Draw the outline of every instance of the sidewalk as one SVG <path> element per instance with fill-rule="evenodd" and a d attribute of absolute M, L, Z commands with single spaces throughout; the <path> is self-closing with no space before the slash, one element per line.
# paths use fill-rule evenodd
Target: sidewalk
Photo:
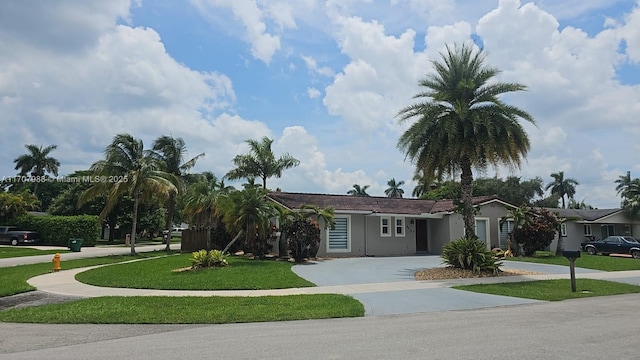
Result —
<path fill-rule="evenodd" d="M 436 258 L 420 257 L 399 257 L 392 258 L 332 259 L 325 262 L 293 267 L 294 271 L 304 278 L 320 285 L 315 287 L 263 290 L 231 290 L 209 291 L 166 290 L 111 288 L 94 286 L 81 283 L 75 280 L 76 274 L 90 269 L 107 265 L 67 270 L 42 275 L 29 279 L 28 283 L 41 291 L 52 294 L 77 297 L 124 296 L 240 296 L 244 297 L 310 294 L 340 294 L 352 296 L 364 304 L 366 316 L 474 309 L 490 307 L 519 305 L 542 302 L 535 300 L 470 292 L 452 289 L 453 286 L 487 283 L 500 283 L 569 278 L 568 267 L 553 265 L 513 262 L 505 262 L 505 268 L 515 268 L 522 267 L 532 271 L 544 272 L 546 275 L 528 275 L 446 280 L 416 281 L 407 275 L 413 269 L 420 266 L 424 268 L 436 266 Z M 605 272 L 586 269 L 576 269 L 576 278 L 600 279 L 640 285 L 640 271 Z M 351 267 L 352 276 L 350 284 L 343 281 L 350 276 L 343 272 L 345 266 Z M 366 273 L 378 273 L 379 277 L 362 278 L 361 274 Z M 102 249 L 106 251 L 114 250 L 128 252 L 128 248 L 111 249 Z M 335 282 L 340 277 L 329 272 L 342 273 L 340 284 Z M 88 250 L 85 257 L 94 256 L 98 249 L 91 254 Z M 144 247 L 149 251 L 156 250 L 152 247 Z M 163 249 L 164 245 L 155 247 Z"/>
<path fill-rule="evenodd" d="M 131 250 L 128 246 L 121 246 L 115 245 L 113 246 L 104 246 L 82 247 L 80 252 L 71 252 L 61 254 L 63 261 L 76 259 L 107 256 L 112 255 L 121 255 L 130 254 Z M 7 267 L 30 264 L 43 263 L 51 262 L 53 258 L 53 254 L 19 257 L 0 259 L 0 267 Z M 146 245 L 136 245 L 136 252 L 141 252 L 162 251 L 167 245 Z M 30 247 L 45 250 L 68 250 L 68 247 L 42 246 L 28 246 Z M 172 249 L 179 249 L 180 244 L 171 244 Z"/>
<path fill-rule="evenodd" d="M 39 290 L 60 295 L 87 297 L 114 296 L 225 296 L 229 297 L 238 296 L 269 296 L 311 294 L 340 294 L 351 295 L 367 293 L 445 288 L 462 285 L 504 283 L 568 278 L 569 274 L 556 274 L 471 278 L 447 280 L 413 281 L 402 281 L 324 286 L 297 288 L 261 290 L 220 290 L 214 291 L 192 290 L 162 290 L 98 287 L 82 283 L 75 280 L 75 274 L 95 268 L 110 265 L 101 265 L 92 267 L 72 269 L 42 275 L 29 279 L 28 283 Z M 576 274 L 576 278 L 603 279 L 640 285 L 640 271 L 602 272 Z"/>

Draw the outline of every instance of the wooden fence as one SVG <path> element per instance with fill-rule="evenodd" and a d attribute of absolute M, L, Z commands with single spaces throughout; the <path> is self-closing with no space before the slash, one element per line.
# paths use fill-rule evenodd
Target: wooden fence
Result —
<path fill-rule="evenodd" d="M 188 229 L 182 231 L 181 244 L 181 253 L 189 253 L 197 251 L 204 249 L 208 250 L 207 243 L 207 236 L 209 230 L 205 229 L 193 230 Z"/>

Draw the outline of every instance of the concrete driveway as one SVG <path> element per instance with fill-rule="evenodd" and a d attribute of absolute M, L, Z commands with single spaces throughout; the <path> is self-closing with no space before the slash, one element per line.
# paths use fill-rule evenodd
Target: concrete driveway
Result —
<path fill-rule="evenodd" d="M 442 260 L 439 256 L 404 256 L 402 257 L 374 257 L 348 258 L 321 260 L 293 267 L 293 271 L 300 276 L 320 286 L 350 285 L 374 283 L 391 283 L 414 282 L 414 272 L 426 268 L 443 267 Z M 431 287 L 408 290 L 386 290 L 382 286 L 379 291 L 354 293 L 350 295 L 362 302 L 365 307 L 367 316 L 458 310 L 537 303 L 541 301 L 518 298 L 483 294 L 457 290 L 446 287 Z M 556 276 L 564 274 L 569 277 L 568 267 L 563 266 L 505 261 L 502 269 L 517 269 L 540 272 Z M 599 271 L 584 269 L 576 269 L 577 274 L 593 273 Z"/>

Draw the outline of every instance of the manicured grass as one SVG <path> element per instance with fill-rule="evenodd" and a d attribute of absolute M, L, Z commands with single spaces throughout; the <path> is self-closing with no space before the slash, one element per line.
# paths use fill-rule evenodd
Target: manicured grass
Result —
<path fill-rule="evenodd" d="M 8 296 L 35 290 L 36 289 L 27 283 L 28 279 L 36 276 L 52 272 L 52 263 L 41 263 L 0 268 L 0 297 L 4 296 Z M 92 258 L 72 260 L 65 260 L 63 255 L 61 266 L 63 270 L 104 264 L 115 263 L 139 258 L 163 256 L 167 253 L 160 251 L 153 252 L 148 252 L 140 253 L 136 256 L 126 255 L 122 255 Z"/>
<path fill-rule="evenodd" d="M 636 293 L 640 293 L 640 286 L 601 280 L 587 279 L 576 279 L 576 292 L 571 292 L 571 284 L 569 279 L 561 279 L 557 280 L 547 280 L 513 283 L 486 284 L 458 286 L 452 287 L 456 289 L 490 294 L 516 297 L 549 301 L 558 301 L 568 299 Z"/>
<path fill-rule="evenodd" d="M 348 317 L 359 317 L 364 315 L 364 307 L 360 302 L 348 296 L 329 294 L 276 296 L 254 297 L 105 297 L 85 299 L 73 302 L 35 307 L 20 308 L 0 311 L 0 321 L 9 322 L 52 323 L 78 324 L 82 323 L 105 324 L 175 324 L 259 322 Z"/>
<path fill-rule="evenodd" d="M 34 256 L 51 254 L 60 253 L 66 253 L 70 251 L 66 250 L 54 250 L 56 249 L 48 250 L 41 250 L 32 248 L 24 247 L 6 247 L 2 246 L 0 249 L 0 259 L 5 258 L 9 258 L 29 256 Z"/>
<path fill-rule="evenodd" d="M 606 271 L 640 270 L 640 260 L 631 258 L 614 257 L 599 255 L 589 255 L 585 253 L 582 253 L 580 258 L 575 260 L 575 266 L 578 267 Z M 542 254 L 534 257 L 516 257 L 504 259 L 508 261 L 519 261 L 569 266 L 569 261 L 564 257 L 558 257 L 551 255 Z"/>
<path fill-rule="evenodd" d="M 156 289 L 173 290 L 177 289 L 186 290 L 231 290 L 254 289 L 274 289 L 315 286 L 314 284 L 299 277 L 291 271 L 292 263 L 269 260 L 253 260 L 232 256 L 228 257 L 229 266 L 221 268 L 204 269 L 195 271 L 174 272 L 173 270 L 191 266 L 190 258 L 191 254 L 180 255 L 97 268 L 76 275 L 76 280 L 92 285 L 110 287 Z"/>

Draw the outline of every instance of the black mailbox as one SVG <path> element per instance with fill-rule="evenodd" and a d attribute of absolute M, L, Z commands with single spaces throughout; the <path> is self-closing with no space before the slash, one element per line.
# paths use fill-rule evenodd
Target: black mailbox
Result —
<path fill-rule="evenodd" d="M 563 256 L 569 259 L 573 259 L 580 258 L 581 255 L 579 250 L 564 250 L 563 252 Z"/>

